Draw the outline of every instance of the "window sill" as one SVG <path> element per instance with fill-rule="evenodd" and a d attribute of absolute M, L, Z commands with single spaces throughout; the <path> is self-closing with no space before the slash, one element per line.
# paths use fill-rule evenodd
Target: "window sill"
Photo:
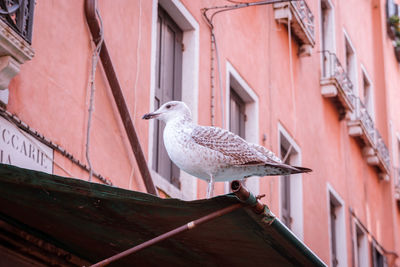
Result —
<path fill-rule="evenodd" d="M 169 197 L 174 198 L 178 198 L 184 200 L 193 200 L 197 199 L 197 182 L 195 177 L 189 175 L 182 171 L 180 173 L 181 185 L 181 189 L 179 189 L 170 183 L 160 175 L 156 172 L 154 170 L 150 170 L 153 181 L 156 187 L 166 193 Z"/>

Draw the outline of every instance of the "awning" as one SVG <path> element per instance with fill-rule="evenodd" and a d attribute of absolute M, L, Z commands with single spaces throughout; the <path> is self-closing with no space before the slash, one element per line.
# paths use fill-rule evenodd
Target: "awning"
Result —
<path fill-rule="evenodd" d="M 239 202 L 233 194 L 219 196 L 208 200 L 184 201 L 176 199 L 163 199 L 147 194 L 84 181 L 76 179 L 62 177 L 0 164 L 0 218 L 17 227 L 91 263 L 100 261 L 205 215 Z M 250 208 L 242 208 L 112 263 L 108 266 L 244 266 L 248 265 L 255 266 L 326 266 L 323 262 L 277 219 L 272 220 L 268 211 L 257 216 Z"/>

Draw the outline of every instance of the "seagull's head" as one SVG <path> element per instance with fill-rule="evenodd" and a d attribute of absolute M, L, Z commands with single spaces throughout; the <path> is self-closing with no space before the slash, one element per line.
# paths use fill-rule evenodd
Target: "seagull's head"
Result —
<path fill-rule="evenodd" d="M 171 120 L 174 119 L 178 118 L 183 119 L 191 119 L 191 114 L 190 110 L 184 102 L 178 101 L 171 101 L 164 104 L 157 110 L 151 113 L 149 113 L 145 114 L 142 118 L 147 120 L 152 119 L 157 119 L 165 122 L 166 123 Z"/>

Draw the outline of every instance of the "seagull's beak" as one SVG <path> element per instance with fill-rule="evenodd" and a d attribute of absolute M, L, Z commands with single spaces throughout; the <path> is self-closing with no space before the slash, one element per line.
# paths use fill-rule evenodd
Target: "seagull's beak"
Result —
<path fill-rule="evenodd" d="M 153 112 L 154 113 L 148 113 L 143 115 L 142 119 L 148 120 L 150 119 L 157 118 L 160 114 L 161 113 L 157 113 Z"/>

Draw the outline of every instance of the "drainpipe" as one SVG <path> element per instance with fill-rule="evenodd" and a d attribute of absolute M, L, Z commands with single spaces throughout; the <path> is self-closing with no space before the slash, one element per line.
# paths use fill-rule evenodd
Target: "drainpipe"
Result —
<path fill-rule="evenodd" d="M 137 164 L 147 191 L 149 194 L 158 195 L 155 187 L 144 155 L 127 106 L 119 83 L 113 66 L 111 58 L 108 52 L 105 40 L 104 39 L 100 53 L 100 57 L 104 70 L 116 104 L 122 121 L 131 146 L 132 152 L 134 153 Z M 96 5 L 96 0 L 85 0 L 85 12 L 86 18 L 94 43 L 96 44 L 100 41 L 99 30 L 100 32 L 100 27 L 96 17 L 95 9 Z"/>

